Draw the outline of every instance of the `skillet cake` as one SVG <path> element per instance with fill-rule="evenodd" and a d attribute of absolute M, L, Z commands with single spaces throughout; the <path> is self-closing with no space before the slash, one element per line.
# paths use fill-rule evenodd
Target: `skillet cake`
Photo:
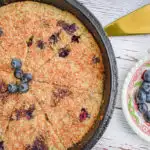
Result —
<path fill-rule="evenodd" d="M 0 150 L 65 150 L 80 142 L 83 138 L 93 126 L 98 116 L 103 96 L 104 69 L 102 55 L 99 48 L 92 35 L 78 19 L 67 11 L 63 11 L 53 6 L 36 2 L 27 1 L 9 4 L 0 8 L 0 91 Z M 22 61 L 22 70 L 31 73 L 33 77 L 32 81 L 29 84 L 29 90 L 25 93 L 10 93 L 7 86 L 11 83 L 18 83 L 19 79 L 16 79 L 12 70 L 11 62 L 14 57 Z"/>

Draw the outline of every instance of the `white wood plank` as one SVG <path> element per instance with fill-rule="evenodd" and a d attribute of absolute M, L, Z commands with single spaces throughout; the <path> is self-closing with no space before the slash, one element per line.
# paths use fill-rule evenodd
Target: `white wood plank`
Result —
<path fill-rule="evenodd" d="M 121 89 L 123 85 L 124 80 L 128 72 L 135 64 L 138 60 L 149 54 L 150 54 L 150 50 L 149 52 L 147 51 L 150 47 L 150 35 L 147 35 L 143 36 L 138 36 L 118 37 L 114 37 L 110 38 L 115 54 L 118 66 L 119 78 L 119 89 L 117 97 L 117 101 L 116 108 L 114 112 L 113 116 L 109 125 L 101 140 L 97 143 L 93 149 L 94 150 L 150 150 L 150 144 L 144 141 L 135 134 L 129 126 L 126 121 L 122 111 L 121 104 Z M 150 4 L 150 0 L 79 0 L 82 4 L 86 6 L 97 18 L 101 23 L 104 26 L 108 24 L 122 16 L 123 16 L 136 9 L 141 7 L 147 4 Z"/>
<path fill-rule="evenodd" d="M 80 2 L 88 8 L 97 18 L 101 21 L 102 25 L 105 25 L 113 21 L 118 18 L 127 14 L 128 13 L 133 11 L 142 6 L 150 3 L 150 1 L 148 0 L 79 0 L 79 2 Z"/>

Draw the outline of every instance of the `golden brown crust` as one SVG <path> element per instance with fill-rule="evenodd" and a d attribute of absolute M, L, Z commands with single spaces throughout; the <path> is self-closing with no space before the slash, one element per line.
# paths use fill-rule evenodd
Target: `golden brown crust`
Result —
<path fill-rule="evenodd" d="M 99 112 L 102 99 L 104 75 L 104 69 L 102 55 L 93 37 L 79 20 L 71 14 L 65 11 L 60 10 L 52 6 L 35 2 L 31 2 L 25 1 L 11 4 L 0 8 L 0 29 L 3 33 L 0 36 L 0 70 L 1 80 L 7 84 L 16 82 L 10 63 L 12 58 L 20 58 L 23 63 L 22 69 L 26 72 L 30 72 L 33 76 L 33 81 L 30 82 L 30 89 L 28 93 L 16 95 L 18 94 L 6 96 L 5 103 L 0 99 L 0 128 L 2 131 L 0 134 L 4 143 L 4 147 L 9 150 L 28 150 L 35 146 L 35 143 L 40 142 L 41 145 L 45 146 L 43 150 L 51 149 L 64 150 L 81 141 L 84 136 L 92 127 Z M 28 116 L 28 110 L 31 111 Z"/>
<path fill-rule="evenodd" d="M 9 118 L 10 118 L 9 123 L 7 126 L 7 129 L 4 135 L 3 141 L 4 139 L 5 143 L 5 148 L 8 149 L 16 149 L 14 150 L 24 149 L 28 147 L 28 146 L 32 146 L 34 142 L 37 138 L 42 137 L 46 146 L 50 147 L 51 146 L 55 147 L 61 150 L 62 149 L 63 150 L 64 149 L 62 144 L 61 144 L 59 139 L 53 130 L 53 129 L 50 123 L 46 121 L 45 114 L 41 108 L 36 101 L 35 97 L 29 92 L 29 93 L 22 95 L 24 96 L 20 95 L 18 97 L 18 103 L 14 107 Z M 32 112 L 32 116 L 31 114 Z"/>

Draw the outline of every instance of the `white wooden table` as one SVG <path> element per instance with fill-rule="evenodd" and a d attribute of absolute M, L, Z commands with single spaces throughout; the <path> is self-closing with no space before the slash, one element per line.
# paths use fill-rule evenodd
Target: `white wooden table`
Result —
<path fill-rule="evenodd" d="M 110 38 L 115 54 L 118 66 L 119 78 L 119 88 L 116 106 L 115 107 L 114 113 L 107 129 L 100 141 L 96 144 L 93 150 L 150 150 L 150 144 L 144 141 L 133 132 L 126 121 L 124 115 L 122 111 L 121 102 L 121 91 L 124 80 L 128 72 L 135 64 L 138 60 L 146 55 L 150 54 L 150 49 L 149 52 L 150 46 L 150 35 L 142 35 L 144 36 L 140 36 L 118 37 L 114 37 Z M 86 6 L 98 19 L 101 23 L 104 26 L 118 18 L 129 13 L 130 12 L 144 5 L 149 4 L 150 4 L 150 0 L 79 0 L 82 4 Z"/>

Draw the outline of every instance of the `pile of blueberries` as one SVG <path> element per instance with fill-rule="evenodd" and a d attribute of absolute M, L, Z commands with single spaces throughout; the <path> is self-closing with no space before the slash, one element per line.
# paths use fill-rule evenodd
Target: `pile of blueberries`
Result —
<path fill-rule="evenodd" d="M 136 101 L 138 106 L 138 110 L 142 113 L 144 118 L 146 122 L 150 123 L 150 110 L 148 110 L 148 105 L 146 104 L 150 103 L 150 70 L 146 70 L 143 74 L 142 79 L 143 77 L 143 82 L 137 94 L 137 96 Z"/>
<path fill-rule="evenodd" d="M 32 79 L 32 74 L 28 73 L 24 73 L 22 69 L 21 71 L 22 64 L 21 60 L 16 58 L 14 58 L 13 60 L 12 58 L 11 65 L 14 70 L 14 75 L 18 80 L 19 78 L 20 82 L 19 84 L 15 83 L 16 84 L 12 83 L 8 84 L 8 92 L 11 93 L 15 93 L 19 92 L 20 93 L 24 93 L 28 91 L 29 89 L 29 84 L 28 84 Z"/>

